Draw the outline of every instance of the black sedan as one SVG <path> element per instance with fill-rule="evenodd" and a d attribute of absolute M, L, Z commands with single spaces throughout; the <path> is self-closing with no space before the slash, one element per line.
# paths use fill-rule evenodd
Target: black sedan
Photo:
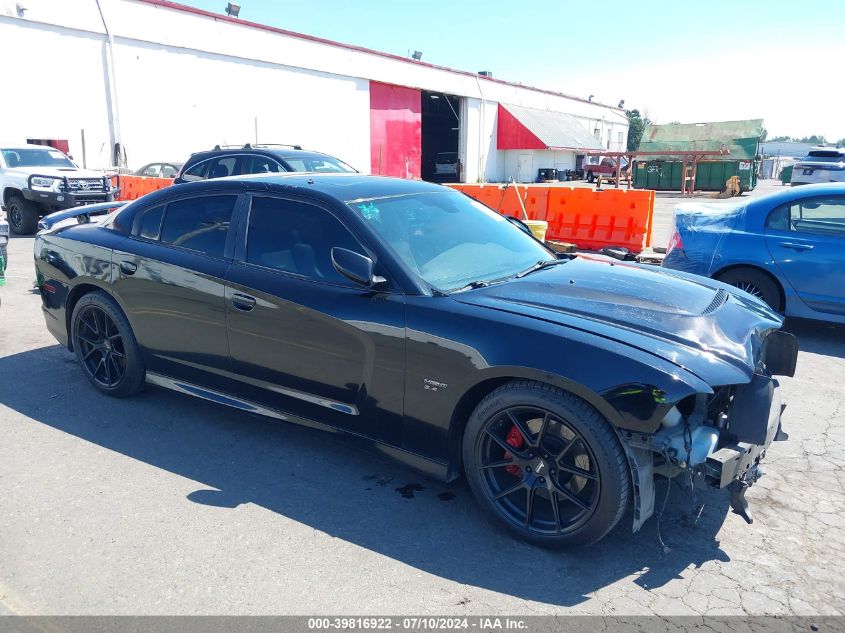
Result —
<path fill-rule="evenodd" d="M 34 245 L 38 279 L 48 329 L 75 354 L 91 385 L 105 394 L 129 397 L 151 384 L 247 411 L 340 433 L 446 481 L 464 475 L 485 511 L 520 537 L 541 545 L 587 544 L 606 536 L 632 504 L 635 530 L 654 512 L 654 477 L 697 474 L 714 488 L 730 488 L 734 510 L 750 521 L 743 491 L 757 478 L 759 461 L 772 440 L 783 439 L 778 383 L 771 375 L 795 372 L 796 340 L 778 330 L 782 319 L 762 302 L 723 283 L 599 257 L 557 257 L 513 223 L 455 190 L 422 182 L 347 174 L 237 177 L 186 184 L 155 192 L 98 219 L 99 208 L 46 219 Z"/>

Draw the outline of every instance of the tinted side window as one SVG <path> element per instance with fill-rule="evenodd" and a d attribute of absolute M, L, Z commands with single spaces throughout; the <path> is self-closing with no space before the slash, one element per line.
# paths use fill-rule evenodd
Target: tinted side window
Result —
<path fill-rule="evenodd" d="M 238 174 L 237 168 L 238 166 L 239 158 L 235 156 L 225 156 L 212 161 L 210 166 L 208 178 L 211 179 L 225 177 Z"/>
<path fill-rule="evenodd" d="M 255 174 L 268 173 L 278 173 L 284 171 L 278 163 L 271 158 L 264 156 L 257 155 L 249 158 L 249 166 L 245 173 Z"/>
<path fill-rule="evenodd" d="M 160 206 L 144 211 L 141 219 L 138 232 L 139 236 L 146 239 L 155 240 L 159 238 L 162 219 L 164 210 L 164 206 Z"/>
<path fill-rule="evenodd" d="M 342 247 L 362 254 L 366 253 L 349 231 L 333 216 L 324 210 L 309 204 L 265 197 L 254 197 L 250 213 L 246 260 L 250 263 L 298 274 L 316 280 L 347 285 L 352 284 L 334 269 L 330 255 L 332 247 Z"/>
<path fill-rule="evenodd" d="M 187 181 L 197 181 L 205 179 L 211 161 L 203 161 L 191 167 L 182 174 L 182 180 Z"/>
<path fill-rule="evenodd" d="M 773 210 L 767 217 L 765 226 L 772 229 L 786 231 L 790 230 L 789 221 L 790 213 L 790 209 L 789 205 L 784 205 Z"/>
<path fill-rule="evenodd" d="M 191 198 L 170 203 L 167 207 L 161 231 L 161 241 L 216 257 L 223 257 L 225 245 L 231 218 L 237 197 L 233 195 L 222 195 Z"/>

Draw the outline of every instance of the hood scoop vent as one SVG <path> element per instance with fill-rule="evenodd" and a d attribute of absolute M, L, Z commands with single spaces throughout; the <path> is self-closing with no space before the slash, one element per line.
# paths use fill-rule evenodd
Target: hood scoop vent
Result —
<path fill-rule="evenodd" d="M 718 289 L 711 303 L 701 312 L 701 316 L 711 314 L 723 305 L 727 301 L 729 294 L 725 289 Z"/>

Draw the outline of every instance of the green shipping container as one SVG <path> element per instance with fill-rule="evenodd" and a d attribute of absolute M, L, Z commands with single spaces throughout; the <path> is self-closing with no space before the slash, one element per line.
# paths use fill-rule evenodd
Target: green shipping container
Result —
<path fill-rule="evenodd" d="M 753 190 L 756 184 L 757 161 L 730 160 L 722 161 L 700 161 L 696 172 L 695 191 L 721 191 L 730 177 L 739 176 L 742 192 Z M 683 163 L 679 161 L 656 160 L 652 161 L 637 161 L 634 166 L 633 187 L 640 189 L 680 191 L 683 168 Z"/>
<path fill-rule="evenodd" d="M 634 187 L 661 190 L 680 191 L 683 168 L 682 158 L 670 152 L 695 151 L 714 151 L 725 150 L 729 153 L 718 157 L 707 156 L 698 163 L 696 174 L 695 189 L 702 191 L 721 191 L 730 177 L 739 176 L 741 191 L 751 191 L 756 185 L 756 177 L 759 140 L 763 130 L 763 121 L 759 119 L 685 124 L 648 125 L 644 133 L 638 150 L 653 153 L 648 159 L 637 160 L 634 167 L 633 182 Z"/>

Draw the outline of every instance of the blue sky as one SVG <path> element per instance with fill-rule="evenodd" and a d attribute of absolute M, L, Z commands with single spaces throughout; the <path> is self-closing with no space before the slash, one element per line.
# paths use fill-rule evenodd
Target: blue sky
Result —
<path fill-rule="evenodd" d="M 450 0 L 307 0 L 241 0 L 243 19 L 406 56 L 409 49 L 423 51 L 423 61 L 471 71 L 491 70 L 495 77 L 600 100 L 614 105 L 624 98 L 627 106 L 646 110 L 658 122 L 763 118 L 770 135 L 826 135 L 830 141 L 845 137 L 845 27 L 845 1 L 841 0 L 706 0 L 600 0 L 545 2 Z M 225 0 L 182 0 L 186 4 L 222 14 Z M 821 62 L 814 59 L 813 52 L 824 52 Z"/>

